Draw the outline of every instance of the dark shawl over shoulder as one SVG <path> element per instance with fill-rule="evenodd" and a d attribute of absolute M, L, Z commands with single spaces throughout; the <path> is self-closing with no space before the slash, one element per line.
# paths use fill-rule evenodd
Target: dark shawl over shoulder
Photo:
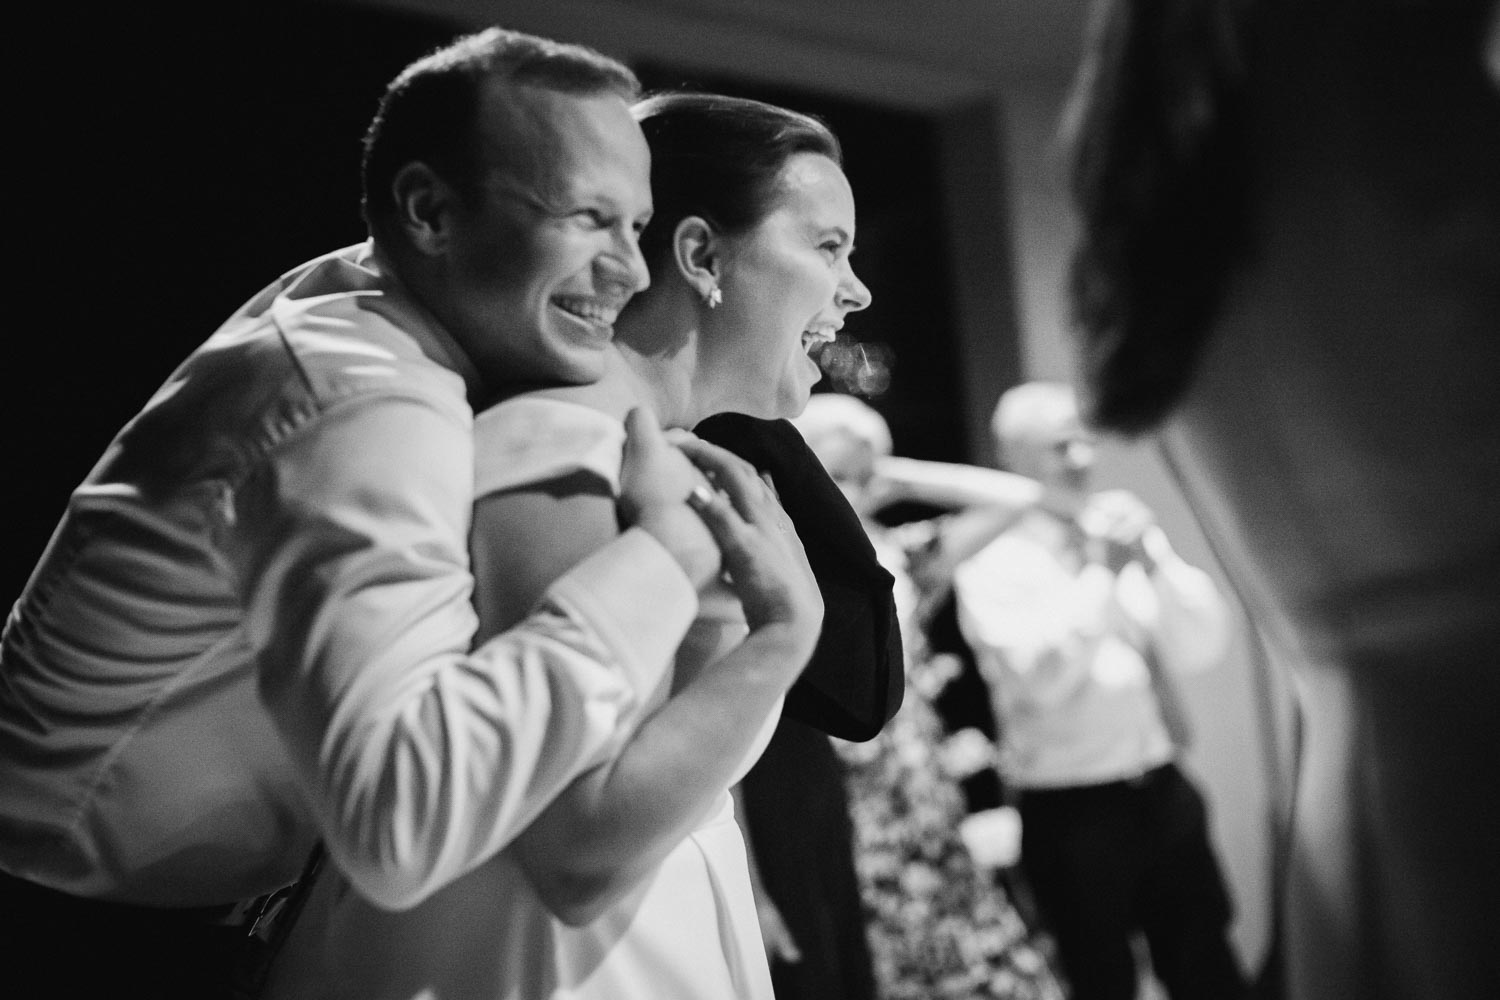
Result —
<path fill-rule="evenodd" d="M 892 576 L 880 564 L 856 513 L 795 427 L 786 420 L 764 420 L 737 414 L 720 414 L 703 421 L 694 430 L 702 438 L 737 454 L 771 476 L 784 507 L 797 529 L 826 605 L 823 630 L 811 662 L 787 695 L 784 714 L 832 735 L 855 742 L 872 739 L 900 707 L 904 688 L 903 653 L 894 603 Z"/>

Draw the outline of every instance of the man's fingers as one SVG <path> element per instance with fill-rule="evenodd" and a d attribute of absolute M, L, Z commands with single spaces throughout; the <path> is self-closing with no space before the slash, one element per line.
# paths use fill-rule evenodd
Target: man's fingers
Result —
<path fill-rule="evenodd" d="M 637 406 L 628 412 L 625 419 L 625 427 L 627 434 L 625 448 L 627 457 L 633 449 L 648 452 L 665 446 L 665 440 L 659 424 L 654 414 L 649 407 Z"/>

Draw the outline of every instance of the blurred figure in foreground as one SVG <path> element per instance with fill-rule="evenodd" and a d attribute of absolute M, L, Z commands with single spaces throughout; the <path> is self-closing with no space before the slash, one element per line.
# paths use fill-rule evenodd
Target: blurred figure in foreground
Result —
<path fill-rule="evenodd" d="M 1030 381 L 1002 395 L 992 425 L 1003 465 L 1042 484 L 1041 500 L 954 572 L 959 621 L 990 687 L 1001 736 L 999 764 L 1004 783 L 1018 796 L 1022 827 L 1021 867 L 1052 933 L 1076 1000 L 1135 997 L 1139 977 L 1132 939 L 1144 934 L 1154 973 L 1174 1000 L 1218 1000 L 1246 995 L 1228 934 L 1232 905 L 1210 841 L 1204 799 L 1175 763 L 1191 735 L 1172 674 L 1215 666 L 1228 648 L 1232 618 L 1210 577 L 1179 558 L 1145 506 L 1128 492 L 1091 490 L 1094 442 L 1080 422 L 1071 388 L 1059 383 Z"/>
<path fill-rule="evenodd" d="M 1500 918 L 1500 761 L 1493 722 L 1500 697 L 1500 209 L 1500 7 L 1492 2 L 1114 2 L 1100 5 L 1073 104 L 1074 191 L 1083 227 L 1072 280 L 1090 419 L 1104 429 L 1159 433 L 1164 454 L 1274 653 L 1295 667 L 1304 728 L 1281 937 L 1288 995 L 1296 1000 L 1492 997 L 1500 972 L 1493 931 Z"/>
<path fill-rule="evenodd" d="M 899 712 L 874 740 L 863 743 L 833 741 L 846 767 L 857 871 L 865 909 L 879 995 L 886 1000 L 1059 1000 L 1064 994 L 1046 956 L 1006 893 L 969 851 L 967 833 L 988 832 L 976 840 L 998 847 L 1003 863 L 1014 859 L 1014 817 L 996 814 L 968 818 L 958 780 L 965 773 L 960 758 L 975 756 L 972 730 L 949 742 L 932 701 L 954 674 L 954 658 L 928 655 L 918 609 L 923 606 L 909 572 L 908 551 L 925 548 L 934 528 L 927 523 L 885 528 L 874 518 L 882 507 L 900 500 L 919 501 L 944 509 L 982 505 L 992 516 L 1008 519 L 1037 497 L 1036 483 L 999 471 L 892 457 L 890 429 L 875 410 L 848 395 L 816 394 L 796 424 L 863 520 L 878 557 L 896 579 L 895 597 L 906 653 L 906 692 Z"/>

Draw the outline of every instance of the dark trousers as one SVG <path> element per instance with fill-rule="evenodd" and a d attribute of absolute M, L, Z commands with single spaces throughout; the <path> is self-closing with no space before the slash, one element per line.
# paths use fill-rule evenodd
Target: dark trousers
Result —
<path fill-rule="evenodd" d="M 1154 973 L 1173 1000 L 1239 1000 L 1249 993 L 1227 935 L 1232 910 L 1227 890 L 1210 843 L 1204 799 L 1175 765 L 1167 764 L 1137 779 L 1092 786 L 1022 792 L 1019 805 L 1023 823 L 1021 864 L 1041 916 L 1055 938 L 1062 969 L 1071 983 L 1073 1000 L 1128 1000 L 1135 998 L 1139 977 L 1132 945 L 1136 935 L 1145 935 Z"/>
<path fill-rule="evenodd" d="M 47 998 L 119 997 L 140 1000 L 224 1000 L 236 995 L 235 974 L 246 947 L 247 927 L 226 925 L 221 919 L 232 909 L 228 906 L 193 910 L 166 910 L 78 898 L 0 873 L 0 946 L 4 949 L 7 995 Z M 11 992 L 20 984 L 25 992 Z"/>

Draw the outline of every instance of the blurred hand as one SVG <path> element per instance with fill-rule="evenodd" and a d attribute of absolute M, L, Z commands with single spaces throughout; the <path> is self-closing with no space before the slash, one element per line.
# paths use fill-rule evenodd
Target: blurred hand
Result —
<path fill-rule="evenodd" d="M 778 960 L 787 963 L 796 963 L 801 961 L 802 955 L 779 909 L 764 893 L 756 893 L 755 898 L 758 919 L 768 962 L 774 963 Z"/>
<path fill-rule="evenodd" d="M 1149 570 L 1154 563 L 1142 542 L 1146 533 L 1155 526 L 1155 515 L 1139 498 L 1124 490 L 1102 491 L 1091 498 L 1079 518 L 1079 523 L 1090 538 L 1103 544 L 1102 560 L 1107 567 L 1117 574 L 1129 562 L 1140 562 Z"/>
<path fill-rule="evenodd" d="M 953 733 L 939 746 L 939 761 L 945 774 L 955 780 L 965 779 L 983 770 L 994 767 L 996 763 L 996 747 L 978 728 L 970 726 Z"/>
<path fill-rule="evenodd" d="M 804 647 L 810 657 L 821 629 L 824 609 L 820 591 L 794 527 L 768 483 L 763 481 L 753 466 L 728 451 L 698 439 L 685 436 L 677 439 L 678 445 L 717 488 L 699 494 L 693 505 L 720 546 L 723 563 L 753 632 L 772 627 L 784 628 L 789 640 Z"/>
<path fill-rule="evenodd" d="M 700 588 L 719 573 L 721 562 L 719 545 L 701 518 L 687 506 L 686 499 L 695 487 L 707 487 L 704 477 L 684 453 L 667 441 L 652 411 L 639 406 L 628 413 L 625 424 L 627 434 L 621 469 L 621 492 L 617 507 L 623 524 L 639 527 L 653 536 L 681 566 L 694 585 Z"/>
<path fill-rule="evenodd" d="M 1004 806 L 971 814 L 959 823 L 959 834 L 976 864 L 981 868 L 993 870 L 1011 867 L 1019 861 L 1021 853 L 1021 820 L 1018 812 L 1014 807 Z"/>

